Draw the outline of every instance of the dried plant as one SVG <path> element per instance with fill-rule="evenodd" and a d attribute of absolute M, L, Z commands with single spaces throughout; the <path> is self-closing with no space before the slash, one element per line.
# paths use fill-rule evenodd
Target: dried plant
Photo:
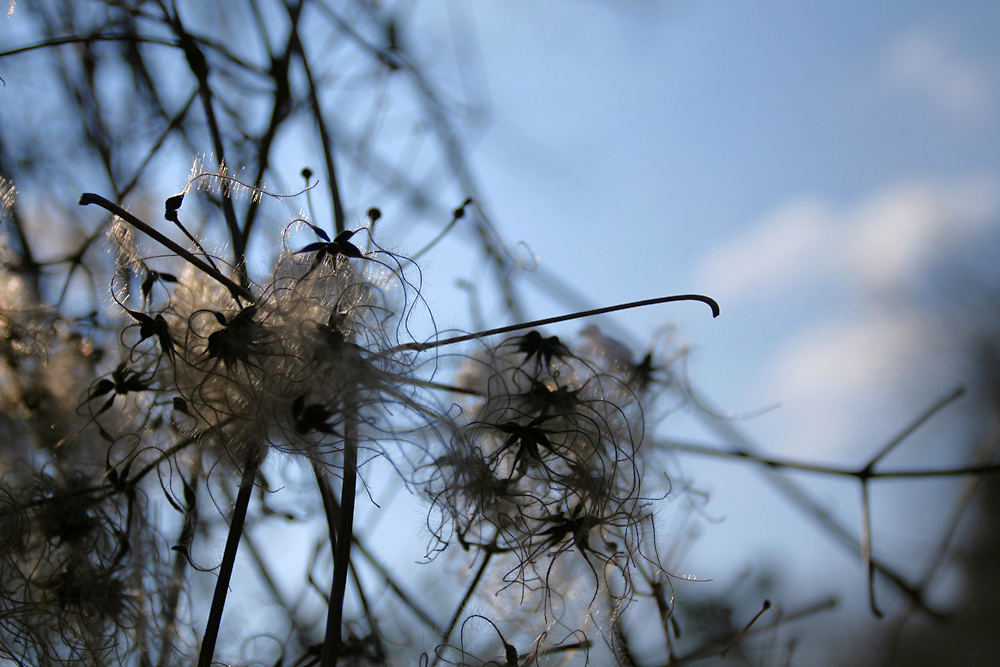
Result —
<path fill-rule="evenodd" d="M 3 67 L 39 72 L 39 98 L 4 110 L 0 135 L 0 191 L 6 236 L 0 273 L 0 402 L 0 656 L 19 665 L 84 664 L 452 665 L 675 664 L 732 650 L 756 618 L 679 642 L 672 555 L 685 536 L 662 527 L 663 505 L 689 492 L 686 481 L 662 475 L 662 457 L 680 452 L 741 458 L 768 471 L 796 468 L 856 477 L 865 493 L 878 478 L 990 472 L 989 464 L 960 470 L 886 471 L 877 466 L 885 454 L 958 394 L 936 405 L 858 471 L 757 457 L 730 424 L 719 426 L 730 450 L 666 441 L 660 423 L 678 402 L 690 401 L 678 348 L 636 353 L 590 324 L 575 338 L 554 336 L 542 327 L 657 304 L 698 300 L 720 314 L 713 299 L 700 295 L 667 296 L 525 322 L 515 284 L 526 267 L 491 224 L 461 150 L 462 107 L 446 102 L 403 37 L 408 8 L 383 9 L 370 2 L 252 1 L 242 4 L 147 1 L 81 3 L 55 0 L 18 7 L 9 20 L 20 32 L 0 55 Z M 441 331 L 426 293 L 421 258 L 457 234 L 493 276 L 480 292 L 499 295 L 508 324 L 473 332 Z M 409 522 L 416 504 L 424 517 L 413 532 L 427 540 L 420 565 L 410 567 L 374 535 L 376 521 Z M 868 529 L 855 543 L 874 577 L 879 570 L 926 611 L 922 590 L 873 557 Z M 300 162 L 305 187 L 285 184 L 288 146 L 304 140 L 319 147 Z M 407 257 L 391 241 L 418 223 L 418 251 Z M 414 161 L 406 142 L 427 134 L 436 146 Z M 70 104 L 72 116 L 31 117 L 25 110 Z M 199 155 L 181 191 L 162 186 Z M 344 183 L 373 201 L 345 202 Z M 785 482 L 776 482 L 805 508 L 811 501 Z M 851 540 L 827 515 L 825 530 Z M 319 180 L 306 165 L 313 159 L 325 167 Z"/>

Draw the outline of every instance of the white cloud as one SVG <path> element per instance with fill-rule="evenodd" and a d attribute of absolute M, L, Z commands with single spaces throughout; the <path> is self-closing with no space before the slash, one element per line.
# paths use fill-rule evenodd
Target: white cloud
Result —
<path fill-rule="evenodd" d="M 924 403 L 957 382 L 955 351 L 948 349 L 937 323 L 929 314 L 915 310 L 871 310 L 870 293 L 905 294 L 907 287 L 938 263 L 975 243 L 996 242 L 993 232 L 1000 222 L 1000 178 L 968 177 L 947 182 L 913 182 L 887 187 L 840 211 L 818 199 L 798 199 L 776 208 L 745 233 L 711 252 L 702 263 L 701 273 L 713 296 L 725 297 L 727 304 L 772 301 L 794 295 L 809 295 L 824 283 L 835 282 L 848 289 L 849 304 L 832 305 L 822 321 L 800 322 L 798 330 L 788 330 L 753 386 L 751 403 L 780 401 L 784 431 L 774 441 L 795 448 L 788 454 L 822 456 L 844 451 L 845 444 L 871 448 L 873 432 L 913 417 L 913 400 Z"/>
<path fill-rule="evenodd" d="M 773 440 L 776 449 L 795 456 L 860 461 L 911 423 L 920 410 L 964 383 L 968 378 L 964 350 L 948 329 L 951 324 L 916 306 L 901 309 L 873 311 L 841 318 L 829 318 L 801 329 L 778 347 L 754 389 L 755 395 L 781 401 L 781 431 Z"/>
<path fill-rule="evenodd" d="M 987 117 L 990 111 L 991 85 L 983 70 L 957 53 L 944 34 L 930 28 L 914 28 L 903 33 L 894 40 L 886 53 L 885 68 L 890 79 L 923 95 L 930 101 L 960 121 L 975 120 Z"/>
<path fill-rule="evenodd" d="M 707 292 L 722 300 L 755 292 L 762 296 L 766 291 L 770 294 L 802 275 L 816 270 L 824 261 L 823 249 L 834 237 L 830 212 L 822 202 L 808 198 L 801 198 L 785 204 L 766 216 L 746 234 L 716 248 L 703 261 L 696 284 L 704 285 Z"/>
<path fill-rule="evenodd" d="M 702 261 L 697 283 L 706 285 L 709 292 L 724 300 L 773 298 L 779 291 L 813 288 L 819 281 L 832 280 L 854 283 L 866 290 L 900 287 L 941 256 L 1000 220 L 1000 183 L 994 178 L 972 176 L 946 183 L 914 182 L 884 188 L 848 209 L 837 211 L 820 200 L 801 198 L 779 206 L 742 235 L 712 250 Z"/>
<path fill-rule="evenodd" d="M 845 239 L 842 271 L 867 287 L 880 289 L 898 287 L 917 276 L 921 269 L 938 257 L 991 224 L 995 224 L 1000 213 L 1000 185 L 984 178 L 970 178 L 950 184 L 904 184 L 874 195 L 849 213 L 844 227 Z"/>
<path fill-rule="evenodd" d="M 787 437 L 780 440 L 792 444 L 796 455 L 821 457 L 844 450 L 845 445 L 867 439 L 861 429 L 870 427 L 873 418 L 888 413 L 888 403 L 902 398 L 896 388 L 906 385 L 929 371 L 929 366 L 936 366 L 929 350 L 934 337 L 932 325 L 913 312 L 876 315 L 866 318 L 826 321 L 800 331 L 781 347 L 769 364 L 757 391 L 782 401 L 782 418 Z M 872 442 L 860 444 L 870 449 Z"/>

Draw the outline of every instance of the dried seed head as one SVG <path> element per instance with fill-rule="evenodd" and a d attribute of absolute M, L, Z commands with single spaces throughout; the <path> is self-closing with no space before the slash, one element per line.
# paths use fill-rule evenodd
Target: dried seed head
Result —
<path fill-rule="evenodd" d="M 73 660 L 96 664 L 107 663 L 123 636 L 136 627 L 136 600 L 125 582 L 139 575 L 135 565 L 152 566 L 155 557 L 129 538 L 124 515 L 117 510 L 114 500 L 100 493 L 100 483 L 79 473 L 62 480 L 38 473 L 30 486 L 4 487 L 0 513 L 6 527 L 15 528 L 0 550 L 0 569 L 5 601 L 19 612 L 5 615 L 0 634 L 5 649 L 20 655 L 26 664 L 43 664 Z M 131 507 L 132 522 L 140 522 L 141 503 L 137 502 Z"/>
<path fill-rule="evenodd" d="M 228 289 L 193 267 L 185 269 L 170 289 L 170 303 L 161 313 L 128 311 L 143 345 L 161 353 L 157 390 L 172 405 L 181 407 L 177 419 L 189 432 L 201 434 L 198 442 L 238 464 L 243 459 L 261 460 L 268 446 L 325 459 L 342 448 L 341 412 L 349 404 L 363 426 L 376 428 L 379 413 L 391 402 L 423 416 L 432 412 L 416 398 L 421 383 L 414 378 L 413 352 L 397 347 L 397 328 L 411 313 L 415 286 L 405 280 L 404 263 L 382 250 L 362 252 L 354 232 L 339 235 L 337 240 L 282 253 L 268 281 L 251 304 L 236 301 Z M 380 441 L 394 435 L 381 430 Z"/>
<path fill-rule="evenodd" d="M 583 346 L 584 357 L 558 338 L 531 332 L 503 341 L 471 357 L 459 374 L 459 386 L 478 389 L 481 397 L 465 399 L 470 418 L 450 443 L 450 451 L 434 463 L 440 472 L 426 485 L 434 504 L 447 518 L 436 534 L 445 542 L 453 533 L 465 545 L 479 544 L 491 550 L 519 554 L 512 581 L 527 585 L 528 578 L 548 575 L 531 574 L 543 553 L 560 554 L 569 550 L 603 559 L 615 558 L 620 549 L 630 555 L 636 543 L 631 534 L 642 513 L 640 445 L 643 437 L 643 411 L 637 394 L 627 385 L 627 366 L 601 363 Z"/>

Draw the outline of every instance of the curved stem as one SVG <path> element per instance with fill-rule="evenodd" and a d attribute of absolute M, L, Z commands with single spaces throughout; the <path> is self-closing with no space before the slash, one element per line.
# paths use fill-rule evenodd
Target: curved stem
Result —
<path fill-rule="evenodd" d="M 487 337 L 570 320 L 579 319 L 624 310 L 671 302 L 686 301 L 697 301 L 707 304 L 711 309 L 714 317 L 718 317 L 720 313 L 718 303 L 713 299 L 707 296 L 696 294 L 687 294 L 662 297 L 631 302 L 537 320 L 501 327 L 471 334 L 462 335 L 428 343 L 411 343 L 400 345 L 389 349 L 376 356 L 387 356 L 399 351 L 409 350 L 422 351 L 439 347 Z"/>

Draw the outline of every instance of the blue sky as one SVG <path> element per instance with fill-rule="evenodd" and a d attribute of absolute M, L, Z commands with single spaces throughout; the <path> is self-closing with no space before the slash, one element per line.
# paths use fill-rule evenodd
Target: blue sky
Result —
<path fill-rule="evenodd" d="M 641 349 L 664 325 L 676 325 L 679 344 L 689 345 L 689 378 L 722 410 L 749 417 L 735 423 L 773 454 L 859 465 L 931 402 L 953 389 L 963 373 L 960 351 L 947 321 L 917 297 L 965 257 L 989 268 L 1000 246 L 1000 4 L 936 1 L 704 2 L 477 0 L 417 5 L 405 37 L 409 55 L 445 95 L 479 102 L 489 121 L 471 123 L 464 136 L 484 207 L 514 252 L 531 259 L 595 306 L 686 292 L 703 292 L 719 299 L 723 315 L 714 321 L 702 304 L 672 304 L 618 315 L 601 324 Z M 742 568 L 775 559 L 784 580 L 783 600 L 793 605 L 838 592 L 845 600 L 842 616 L 865 615 L 864 576 L 858 560 L 840 552 L 745 466 L 685 459 L 686 476 L 712 495 L 705 512 L 726 521 L 708 524 L 679 569 L 694 576 L 725 581 Z M 957 490 L 955 482 L 879 486 L 876 496 L 877 553 L 907 572 L 915 572 L 936 544 Z M 467 242 L 450 238 L 425 259 L 426 296 L 442 327 L 469 327 L 466 293 L 454 286 L 454 278 L 480 278 Z M 895 462 L 946 466 L 969 458 L 959 439 L 961 407 L 933 422 L 924 437 L 905 442 Z M 807 477 L 809 488 L 850 526 L 857 515 L 857 488 L 847 483 Z M 408 231 L 364 180 L 348 174 L 344 188 L 351 207 L 386 206 L 385 229 Z M 293 132 L 279 178 L 295 190 L 302 166 L 321 164 Z M 530 317 L 551 316 L 568 307 L 537 289 L 529 300 Z M 662 433 L 712 439 L 679 414 L 665 423 Z M 437 230 L 411 225 L 400 252 L 418 250 Z M 187 175 L 173 170 L 156 202 L 176 192 Z M 398 115 L 405 140 L 416 134 L 404 108 Z M 27 74 L 4 71 L 9 91 Z M 357 69 L 359 87 L 372 85 L 370 70 Z M 569 323 L 551 332 L 573 335 L 582 325 Z M 340 62 L 330 65 L 330 80 L 340 85 Z M 367 115 L 372 108 L 361 104 L 346 111 Z M 900 602 L 880 586 L 888 606 Z"/>
<path fill-rule="evenodd" d="M 678 323 L 692 346 L 692 374 L 734 410 L 753 409 L 787 397 L 777 388 L 760 397 L 760 376 L 779 370 L 807 334 L 820 343 L 840 326 L 857 339 L 860 316 L 879 335 L 874 295 L 901 291 L 943 256 L 993 233 L 1000 204 L 1000 136 L 995 118 L 1000 96 L 999 6 L 984 4 L 956 7 L 943 3 L 795 3 L 738 4 L 686 3 L 477 3 L 466 9 L 476 27 L 494 120 L 472 152 L 490 211 L 510 242 L 525 241 L 542 265 L 600 304 L 677 292 L 704 291 L 722 301 L 724 318 L 713 322 L 693 304 L 628 314 L 632 332 L 650 331 L 666 319 Z"/>
<path fill-rule="evenodd" d="M 479 52 L 469 66 L 485 75 L 492 118 L 489 129 L 471 136 L 473 164 L 495 222 L 509 242 L 525 242 L 539 262 L 596 305 L 697 290 L 719 298 L 723 316 L 713 321 L 699 304 L 665 306 L 631 313 L 615 320 L 639 341 L 665 323 L 673 323 L 690 346 L 690 377 L 721 409 L 739 414 L 779 407 L 736 424 L 774 453 L 859 465 L 930 403 L 954 388 L 962 375 L 961 354 L 946 324 L 913 295 L 964 256 L 993 261 L 1000 227 L 1000 5 L 990 3 L 907 2 L 719 3 L 480 2 L 451 6 L 451 24 L 433 7 L 420 39 L 430 45 L 441 26 L 473 25 Z M 713 493 L 709 511 L 728 520 L 711 528 L 691 556 L 695 575 L 718 576 L 736 549 L 751 563 L 758 556 L 778 557 L 789 577 L 800 583 L 821 576 L 843 592 L 849 611 L 865 608 L 863 574 L 855 558 L 844 557 L 746 471 L 714 463 L 692 463 L 689 472 Z M 932 548 L 957 486 L 918 484 L 877 493 L 878 552 L 911 571 Z M 961 408 L 900 449 L 897 462 L 945 465 L 963 460 L 969 450 L 939 444 L 958 433 Z M 853 485 L 805 479 L 848 525 L 856 523 L 857 491 Z M 532 315 L 551 315 L 558 305 L 541 296 Z"/>

